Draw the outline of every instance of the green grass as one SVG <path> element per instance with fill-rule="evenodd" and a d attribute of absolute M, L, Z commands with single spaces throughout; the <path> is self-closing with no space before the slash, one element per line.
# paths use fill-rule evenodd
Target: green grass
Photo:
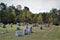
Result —
<path fill-rule="evenodd" d="M 39 27 L 33 27 L 33 31 L 34 33 L 29 34 L 31 35 L 24 35 L 20 37 L 16 37 L 15 34 L 16 30 L 16 26 L 15 24 L 13 28 L 12 28 L 8 26 L 7 27 L 8 33 L 4 34 L 0 34 L 0 40 L 60 40 L 60 27 L 53 27 L 45 28 L 42 30 L 41 31 Z M 21 28 L 20 32 L 22 32 L 24 27 L 25 26 L 21 26 Z M 4 29 L 0 27 L 0 32 L 4 31 L 2 30 Z"/>

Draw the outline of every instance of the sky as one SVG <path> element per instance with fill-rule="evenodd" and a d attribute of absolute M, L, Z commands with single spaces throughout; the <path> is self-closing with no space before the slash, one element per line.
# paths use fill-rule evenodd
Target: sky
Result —
<path fill-rule="evenodd" d="M 20 5 L 21 5 L 23 10 L 24 6 L 30 7 L 29 8 L 32 13 L 35 13 L 44 12 L 48 12 L 53 8 L 55 8 L 60 9 L 60 0 L 0 0 L 0 4 L 2 2 L 6 4 L 7 4 L 7 6 L 15 5 L 13 6 L 17 7 L 15 6 Z"/>

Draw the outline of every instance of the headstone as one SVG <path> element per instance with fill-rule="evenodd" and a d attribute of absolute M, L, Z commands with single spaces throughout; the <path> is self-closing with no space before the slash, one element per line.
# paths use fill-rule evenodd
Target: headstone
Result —
<path fill-rule="evenodd" d="M 40 28 L 42 30 L 43 29 L 42 26 L 42 24 Z"/>
<path fill-rule="evenodd" d="M 25 29 L 23 29 L 23 34 L 26 35 L 27 35 L 27 30 Z"/>
<path fill-rule="evenodd" d="M 24 27 L 23 31 L 23 35 L 25 35 L 25 33 L 26 29 Z"/>
<path fill-rule="evenodd" d="M 0 26 L 1 28 L 1 24 L 0 22 Z"/>
<path fill-rule="evenodd" d="M 20 31 L 20 29 L 18 25 L 16 29 L 16 34 L 14 34 L 18 37 L 21 36 Z"/>
<path fill-rule="evenodd" d="M 3 24 L 3 33 L 8 33 L 7 29 L 5 24 Z"/>
<path fill-rule="evenodd" d="M 11 25 L 10 23 L 12 29 L 13 25 L 11 22 Z"/>
<path fill-rule="evenodd" d="M 32 27 L 29 27 L 28 30 L 28 34 L 32 33 Z"/>
<path fill-rule="evenodd" d="M 18 22 L 17 25 L 20 26 L 20 22 Z"/>
<path fill-rule="evenodd" d="M 20 21 L 18 25 L 20 26 Z"/>
<path fill-rule="evenodd" d="M 23 29 L 23 33 L 24 35 L 28 35 L 28 27 L 27 27 Z"/>
<path fill-rule="evenodd" d="M 29 35 L 31 33 L 30 30 L 30 28 L 27 29 Z"/>
<path fill-rule="evenodd" d="M 30 33 L 32 33 L 32 27 L 30 27 Z"/>
<path fill-rule="evenodd" d="M 16 30 L 20 30 L 20 28 L 21 27 L 17 26 Z"/>
<path fill-rule="evenodd" d="M 6 26 L 7 25 L 3 24 L 3 28 L 6 28 Z"/>
<path fill-rule="evenodd" d="M 17 30 L 15 35 L 18 37 L 21 35 L 19 31 Z"/>

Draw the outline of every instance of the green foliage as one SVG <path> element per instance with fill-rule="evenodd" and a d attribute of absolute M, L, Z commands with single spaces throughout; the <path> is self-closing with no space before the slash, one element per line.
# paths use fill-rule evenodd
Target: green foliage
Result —
<path fill-rule="evenodd" d="M 32 17 L 32 21 L 33 23 L 37 23 L 37 14 L 34 14 L 33 19 Z"/>
<path fill-rule="evenodd" d="M 51 23 L 53 23 L 53 19 L 54 19 L 51 14 L 49 18 L 48 17 L 48 21 L 49 25 Z"/>
<path fill-rule="evenodd" d="M 37 23 L 42 24 L 43 23 L 42 14 L 39 14 L 37 21 Z"/>
<path fill-rule="evenodd" d="M 48 17 L 47 13 L 42 13 L 42 15 L 43 23 L 47 23 L 47 18 L 48 20 L 47 15 Z"/>
<path fill-rule="evenodd" d="M 17 7 L 16 9 L 14 5 L 7 7 L 7 5 L 3 3 L 0 3 L 0 5 L 4 6 L 3 7 L 1 11 L 0 12 L 0 22 L 6 23 L 10 23 L 23 22 L 36 23 L 41 23 L 39 24 L 46 23 L 51 23 L 55 24 L 56 23 L 60 24 L 60 9 L 58 10 L 55 8 L 53 8 L 49 11 L 51 12 L 45 12 L 37 14 L 33 14 L 28 7 L 25 6 L 24 9 L 20 10 L 17 9 Z M 57 21 L 58 21 L 58 22 L 57 23 Z"/>
<path fill-rule="evenodd" d="M 3 7 L 2 10 L 5 10 L 6 9 L 6 5 L 4 3 L 0 3 L 0 5 L 4 6 Z"/>

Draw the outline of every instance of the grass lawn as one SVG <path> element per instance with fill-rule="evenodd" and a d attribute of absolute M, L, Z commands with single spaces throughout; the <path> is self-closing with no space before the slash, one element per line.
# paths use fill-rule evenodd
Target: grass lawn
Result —
<path fill-rule="evenodd" d="M 20 37 L 16 37 L 15 35 L 16 29 L 16 25 L 12 25 L 15 27 L 12 28 L 8 26 L 7 25 L 8 33 L 4 34 L 0 34 L 0 40 L 60 40 L 60 27 L 53 27 L 45 28 L 42 30 L 41 31 L 39 27 L 33 27 L 33 31 L 34 33 L 29 34 L 31 35 L 24 35 Z M 24 27 L 25 26 L 21 26 L 20 30 L 21 28 L 20 32 L 22 32 Z M 0 27 L 0 32 L 2 32 L 3 28 Z"/>

